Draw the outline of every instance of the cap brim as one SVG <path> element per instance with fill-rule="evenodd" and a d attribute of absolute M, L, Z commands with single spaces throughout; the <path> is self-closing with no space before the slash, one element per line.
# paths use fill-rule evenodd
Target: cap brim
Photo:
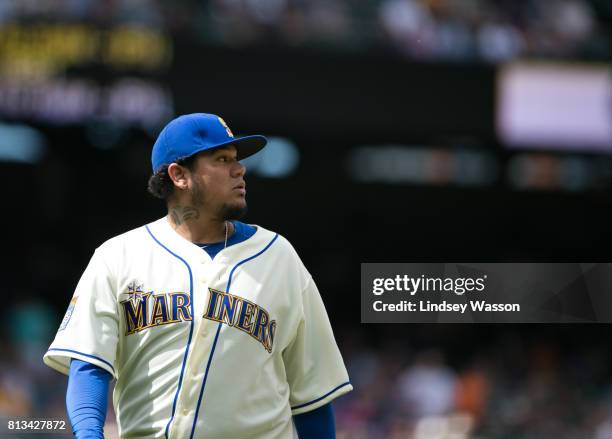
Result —
<path fill-rule="evenodd" d="M 246 137 L 235 138 L 229 141 L 211 146 L 209 146 L 194 150 L 191 154 L 178 158 L 176 161 L 190 157 L 205 151 L 209 151 L 231 145 L 235 146 L 237 150 L 237 159 L 240 160 L 244 159 L 258 152 L 266 146 L 267 142 L 266 136 L 257 135 L 244 136 Z"/>
<path fill-rule="evenodd" d="M 217 145 L 209 149 L 214 149 L 231 145 L 235 146 L 237 151 L 237 156 L 238 160 L 244 159 L 258 152 L 266 146 L 267 142 L 266 136 L 258 135 L 251 135 L 248 136 L 237 138 L 227 142 Z"/>

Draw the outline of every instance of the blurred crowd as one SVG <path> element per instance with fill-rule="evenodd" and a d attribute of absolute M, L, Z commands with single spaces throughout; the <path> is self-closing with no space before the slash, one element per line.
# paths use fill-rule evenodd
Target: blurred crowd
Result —
<path fill-rule="evenodd" d="M 411 59 L 430 61 L 483 61 L 494 62 L 529 56 L 560 58 L 573 57 L 605 57 L 611 49 L 606 31 L 592 4 L 586 0 L 532 0 L 510 1 L 488 0 L 375 0 L 352 2 L 345 0 L 277 0 L 273 1 L 241 0 L 214 0 L 209 2 L 207 19 L 200 27 L 210 39 L 214 38 L 228 44 L 245 44 L 266 39 L 271 42 L 278 38 L 291 45 L 334 45 L 352 49 L 367 48 L 372 50 L 391 49 Z"/>
<path fill-rule="evenodd" d="M 50 439 L 72 437 L 71 429 L 66 416 L 65 401 L 67 378 L 43 364 L 42 358 L 54 336 L 61 318 L 57 311 L 45 300 L 29 296 L 27 291 L 20 291 L 18 300 L 0 314 L 3 324 L 0 328 L 0 420 L 2 426 L 0 436 L 4 437 L 8 420 L 41 420 L 66 421 L 65 431 L 47 432 L 43 436 Z M 105 438 L 110 439 L 117 439 L 116 424 L 111 409 L 105 427 Z M 7 436 L 13 439 L 32 437 L 32 431 L 19 432 L 14 430 Z"/>
<path fill-rule="evenodd" d="M 211 0 L 206 1 L 186 0 L 175 1 L 159 0 L 32 0 L 8 1 L 0 2 L 0 24 L 27 18 L 83 20 L 101 20 L 136 23 L 189 35 L 205 43 L 226 46 L 273 46 L 335 48 L 350 51 L 373 51 L 395 52 L 412 59 L 426 61 L 475 61 L 496 62 L 522 57 L 608 59 L 612 51 L 609 22 L 612 18 L 612 6 L 604 0 L 380 0 Z"/>
<path fill-rule="evenodd" d="M 354 327 L 338 327 L 336 332 L 355 391 L 334 401 L 339 439 L 426 439 L 499 438 L 529 439 L 534 438 L 612 438 L 612 378 L 609 373 L 612 360 L 602 341 L 594 344 L 574 333 L 575 342 L 561 340 L 539 329 L 537 337 L 525 336 L 525 331 L 470 326 L 471 337 L 464 337 L 463 327 L 436 325 L 385 325 L 374 330 L 378 335 L 374 337 Z M 61 317 L 41 299 L 25 299 L 9 308 L 3 319 L 2 354 L 0 362 L 0 419 L 32 418 L 65 419 L 65 377 L 45 366 L 41 360 Z M 116 427 L 111 409 L 107 423 L 107 438 L 116 437 Z M 436 342 L 431 341 L 431 333 L 435 333 Z M 484 338 L 474 343 L 473 336 Z"/>
<path fill-rule="evenodd" d="M 388 333 L 399 330 L 406 334 L 405 340 L 391 338 L 382 346 L 367 346 L 363 337 L 354 335 L 340 342 L 345 349 L 345 359 L 355 390 L 335 403 L 339 439 L 426 439 L 497 438 L 529 439 L 534 438 L 612 438 L 612 381 L 609 374 L 612 359 L 605 348 L 585 345 L 568 349 L 559 339 L 520 336 L 517 331 L 502 333 L 498 327 L 491 341 L 473 343 L 460 337 L 461 332 L 456 326 L 436 328 L 447 333 L 446 347 L 434 346 L 413 347 L 409 339 L 418 341 L 424 333 L 432 331 L 434 325 L 389 327 Z M 490 334 L 489 329 L 480 326 L 480 334 Z"/>
<path fill-rule="evenodd" d="M 550 0 L 494 1 L 472 0 L 463 1 L 441 0 L 385 0 L 380 4 L 379 20 L 387 39 L 401 52 L 418 59 L 440 59 L 457 60 L 477 58 L 488 61 L 501 61 L 523 56 L 552 57 L 565 57 L 595 55 L 605 44 L 597 17 L 590 3 L 584 0 Z"/>

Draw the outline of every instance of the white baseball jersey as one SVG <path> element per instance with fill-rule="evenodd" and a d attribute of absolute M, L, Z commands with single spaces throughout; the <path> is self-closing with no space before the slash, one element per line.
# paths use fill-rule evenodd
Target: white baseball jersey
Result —
<path fill-rule="evenodd" d="M 287 239 L 261 227 L 249 239 L 221 250 L 213 260 L 205 251 L 175 233 L 166 218 L 110 239 L 96 250 L 78 285 L 57 334 L 44 359 L 47 365 L 67 375 L 71 358 L 90 362 L 110 372 L 116 379 L 113 400 L 121 438 L 234 438 L 293 438 L 292 416 L 318 408 L 352 389 L 322 301 L 316 285 Z"/>

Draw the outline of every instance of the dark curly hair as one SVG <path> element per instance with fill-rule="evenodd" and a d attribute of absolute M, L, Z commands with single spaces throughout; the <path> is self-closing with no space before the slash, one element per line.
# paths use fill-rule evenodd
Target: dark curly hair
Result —
<path fill-rule="evenodd" d="M 147 189 L 150 194 L 157 198 L 167 201 L 174 195 L 174 184 L 168 173 L 168 165 L 164 165 L 149 178 Z M 193 170 L 195 162 L 195 155 L 189 157 L 177 160 L 175 163 L 185 167 L 190 170 Z"/>

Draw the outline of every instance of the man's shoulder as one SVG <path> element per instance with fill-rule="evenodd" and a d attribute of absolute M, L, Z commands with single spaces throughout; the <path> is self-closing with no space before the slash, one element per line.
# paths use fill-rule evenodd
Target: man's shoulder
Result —
<path fill-rule="evenodd" d="M 246 224 L 246 226 L 255 228 L 257 237 L 275 247 L 295 253 L 297 257 L 297 253 L 292 245 L 288 239 L 284 236 L 279 233 L 256 224 Z"/>
<path fill-rule="evenodd" d="M 267 234 L 266 240 L 269 245 L 274 248 L 277 253 L 278 263 L 277 268 L 282 267 L 284 272 L 296 274 L 300 284 L 298 290 L 302 291 L 305 287 L 311 277 L 311 276 L 300 257 L 295 248 L 287 238 L 279 233 L 264 228 L 260 226 L 255 226 L 258 227 L 258 231 Z"/>
<path fill-rule="evenodd" d="M 280 252 L 280 258 L 287 262 L 293 261 L 294 264 L 302 269 L 303 263 L 297 251 L 290 241 L 283 235 L 277 232 L 265 228 L 258 225 L 254 225 L 258 230 L 255 236 L 259 236 L 258 247 L 263 247 L 268 248 L 268 246 L 278 252 Z"/>
<path fill-rule="evenodd" d="M 101 244 L 96 250 L 96 252 L 111 256 L 128 251 L 131 249 L 138 249 L 142 250 L 143 245 L 153 244 L 155 240 L 165 236 L 166 230 L 165 218 L 159 219 L 124 232 L 108 239 Z M 269 245 L 290 255 L 298 259 L 299 256 L 295 248 L 287 238 L 279 233 L 256 224 L 241 223 L 242 233 L 252 233 L 248 240 L 257 246 L 263 245 L 267 247 Z"/>

